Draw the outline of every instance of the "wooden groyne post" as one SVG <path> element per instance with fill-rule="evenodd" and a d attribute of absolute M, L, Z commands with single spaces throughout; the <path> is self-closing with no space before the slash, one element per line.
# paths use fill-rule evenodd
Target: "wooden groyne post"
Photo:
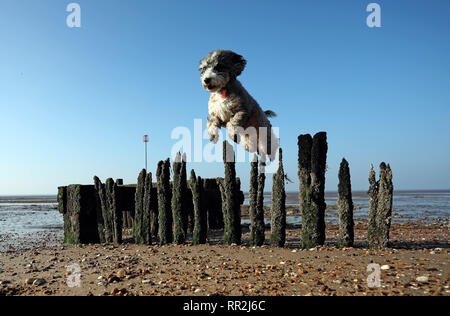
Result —
<path fill-rule="evenodd" d="M 159 161 L 157 171 L 158 195 L 159 225 L 159 233 L 160 245 L 171 244 L 173 239 L 172 228 L 173 219 L 172 221 L 171 199 L 171 195 L 170 170 L 170 160 L 168 159 L 165 161 Z"/>
<path fill-rule="evenodd" d="M 282 150 L 283 149 L 279 148 L 279 166 L 277 172 L 273 176 L 272 200 L 271 221 L 271 233 L 270 242 L 272 246 L 279 247 L 284 247 L 286 239 L 286 201 L 285 184 L 286 178 L 283 166 Z"/>
<path fill-rule="evenodd" d="M 339 227 L 338 246 L 341 248 L 353 247 L 354 243 L 354 228 L 353 211 L 354 207 L 352 198 L 351 183 L 350 171 L 348 162 L 344 159 L 343 159 L 340 166 L 339 173 L 338 196 L 337 205 L 338 207 Z"/>
<path fill-rule="evenodd" d="M 222 208 L 224 219 L 224 244 L 228 245 L 234 244 L 241 245 L 241 219 L 239 197 L 239 190 L 240 181 L 236 180 L 235 161 L 235 155 L 233 147 L 227 141 L 223 141 L 223 156 L 225 172 L 225 176 L 224 179 L 218 179 L 218 183 L 221 191 L 222 201 Z"/>
<path fill-rule="evenodd" d="M 97 225 L 97 211 L 99 210 L 95 193 L 95 187 L 92 185 L 87 186 L 83 185 L 71 185 L 67 187 L 60 187 L 58 190 L 58 207 L 64 218 L 64 243 L 69 244 L 81 244 L 96 243 L 100 242 L 99 233 Z"/>
<path fill-rule="evenodd" d="M 202 178 L 200 177 L 197 178 L 194 170 L 191 171 L 190 186 L 192 194 L 192 198 L 194 213 L 194 218 L 193 241 L 193 245 L 202 244 L 206 244 L 207 234 L 207 218 L 206 214 L 204 197 L 203 184 Z"/>
<path fill-rule="evenodd" d="M 122 224 L 123 220 L 122 209 L 118 206 L 119 194 L 117 185 L 112 178 L 107 179 L 105 184 L 102 184 L 99 178 L 95 176 L 94 179 L 94 184 L 96 192 L 96 198 L 99 203 L 101 211 L 98 212 L 97 223 L 100 242 L 113 243 L 122 243 Z"/>
<path fill-rule="evenodd" d="M 250 246 L 263 246 L 265 239 L 264 209 L 263 201 L 264 203 L 264 195 L 265 175 L 262 169 L 258 171 L 258 159 L 256 155 L 251 163 L 250 185 L 249 196 L 250 200 L 249 204 L 250 221 L 251 219 L 250 230 Z"/>
<path fill-rule="evenodd" d="M 301 235 L 303 248 L 311 248 L 323 245 L 325 241 L 325 214 L 326 206 L 324 193 L 325 189 L 325 182 L 326 162 L 328 146 L 327 143 L 327 137 L 325 132 L 321 132 L 316 134 L 313 139 L 310 134 L 304 135 L 299 135 L 298 140 L 299 151 L 298 160 L 298 174 L 300 182 L 300 209 L 302 217 L 302 224 Z"/>
<path fill-rule="evenodd" d="M 181 160 L 181 154 L 177 152 L 177 155 L 173 163 L 173 183 L 171 204 L 172 208 L 173 224 L 174 222 L 173 229 L 174 227 L 173 237 L 174 243 L 179 244 L 184 244 L 186 239 L 187 231 L 187 227 L 186 200 L 186 193 L 187 189 L 185 172 L 183 172 L 183 164 Z"/>
<path fill-rule="evenodd" d="M 380 249 L 388 247 L 390 239 L 389 238 L 391 222 L 393 201 L 393 192 L 394 188 L 392 180 L 392 171 L 389 164 L 382 162 L 380 166 L 380 174 L 379 181 L 376 181 L 376 175 L 372 164 L 370 170 L 369 181 L 370 185 L 369 192 L 369 213 L 368 236 L 368 247 L 372 249 Z"/>
<path fill-rule="evenodd" d="M 151 224 L 151 209 L 154 204 L 153 201 L 156 197 L 152 188 L 152 174 L 143 169 L 140 173 L 138 177 L 135 195 L 135 213 L 133 229 L 133 236 L 136 244 L 145 244 L 149 245 L 152 243 Z"/>

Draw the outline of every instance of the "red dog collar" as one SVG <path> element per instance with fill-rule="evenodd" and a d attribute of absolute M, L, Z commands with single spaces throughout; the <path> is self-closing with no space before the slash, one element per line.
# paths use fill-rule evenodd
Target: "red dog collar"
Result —
<path fill-rule="evenodd" d="M 225 99 L 226 99 L 227 95 L 227 91 L 228 90 L 224 89 L 222 91 L 222 98 Z"/>

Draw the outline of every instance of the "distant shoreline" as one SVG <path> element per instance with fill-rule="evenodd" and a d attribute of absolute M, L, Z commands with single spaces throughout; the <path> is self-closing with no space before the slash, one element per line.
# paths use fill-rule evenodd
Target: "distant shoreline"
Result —
<path fill-rule="evenodd" d="M 34 196 L 0 196 L 0 204 L 13 203 L 56 203 L 57 199 L 56 195 L 45 195 L 41 196 L 37 195 L 32 195 Z"/>
<path fill-rule="evenodd" d="M 0 204 L 13 203 L 57 203 L 57 195 L 12 195 L 10 196 L 0 196 Z M 450 190 L 438 189 L 440 190 L 394 190 L 394 196 L 401 194 L 410 193 L 414 194 L 431 193 L 450 193 Z M 299 191 L 287 191 L 287 200 L 290 201 L 294 200 L 298 200 Z M 357 190 L 352 192 L 354 197 L 363 196 L 367 195 L 367 191 Z M 336 191 L 326 191 L 325 194 L 326 197 L 334 196 L 338 195 Z M 265 192 L 263 196 L 270 196 L 272 192 Z M 248 197 L 248 192 L 244 192 L 245 196 Z"/>

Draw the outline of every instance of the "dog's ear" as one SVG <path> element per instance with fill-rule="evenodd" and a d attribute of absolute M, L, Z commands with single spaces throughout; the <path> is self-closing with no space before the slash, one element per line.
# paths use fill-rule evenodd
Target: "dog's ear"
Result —
<path fill-rule="evenodd" d="M 230 70 L 231 75 L 235 78 L 239 76 L 241 74 L 245 67 L 247 62 L 246 61 L 242 56 L 233 52 L 228 50 L 229 51 L 222 51 L 220 56 L 219 57 L 219 62 L 220 62 L 226 65 Z"/>
<path fill-rule="evenodd" d="M 233 52 L 231 58 L 232 64 L 231 62 L 232 66 L 231 71 L 235 77 L 238 77 L 242 73 L 246 66 L 247 62 L 241 55 L 234 53 Z"/>

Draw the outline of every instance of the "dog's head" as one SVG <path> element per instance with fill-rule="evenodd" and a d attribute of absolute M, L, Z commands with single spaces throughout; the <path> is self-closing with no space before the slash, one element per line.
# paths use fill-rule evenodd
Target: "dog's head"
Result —
<path fill-rule="evenodd" d="M 242 56 L 228 50 L 217 50 L 208 54 L 200 63 L 199 70 L 201 74 L 201 81 L 204 88 L 210 92 L 215 92 L 222 89 L 231 81 L 235 80 L 243 71 L 246 65 L 246 60 L 244 60 Z"/>

